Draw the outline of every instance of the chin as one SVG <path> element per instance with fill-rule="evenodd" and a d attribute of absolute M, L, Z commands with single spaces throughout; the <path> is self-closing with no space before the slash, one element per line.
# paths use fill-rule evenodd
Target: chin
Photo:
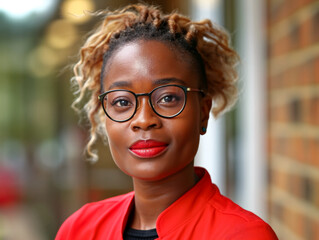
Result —
<path fill-rule="evenodd" d="M 179 167 L 180 168 L 162 168 L 154 166 L 150 167 L 152 168 L 146 167 L 140 168 L 133 171 L 124 171 L 126 174 L 130 176 L 134 179 L 142 180 L 147 181 L 158 181 L 163 180 L 169 177 L 174 175 L 179 172 L 187 166 L 190 164 L 187 164 L 187 165 Z"/>
<path fill-rule="evenodd" d="M 130 176 L 134 179 L 142 180 L 147 181 L 158 181 L 163 179 L 169 176 L 171 174 L 167 173 L 158 171 L 158 169 L 153 169 L 155 170 L 149 169 L 145 169 L 143 170 L 137 170 L 128 174 Z"/>

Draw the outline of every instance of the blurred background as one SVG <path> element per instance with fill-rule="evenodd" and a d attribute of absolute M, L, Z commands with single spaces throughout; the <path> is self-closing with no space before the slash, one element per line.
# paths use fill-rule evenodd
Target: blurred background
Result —
<path fill-rule="evenodd" d="M 208 128 L 208 132 L 201 140 L 201 144 L 195 163 L 206 167 L 223 193 L 247 209 L 256 213 L 273 227 L 280 239 L 319 239 L 319 1 L 308 0 L 154 0 L 145 2 L 160 5 L 165 12 L 176 10 L 196 20 L 208 18 L 229 30 L 234 47 L 241 54 L 241 63 L 239 67 L 241 95 L 237 106 L 223 117 L 217 120 L 212 119 Z M 119 171 L 114 164 L 107 148 L 100 142 L 96 143 L 101 159 L 95 164 L 87 163 L 83 150 L 88 138 L 86 124 L 80 123 L 78 117 L 70 107 L 73 99 L 70 83 L 72 64 L 76 62 L 79 48 L 88 34 L 101 19 L 93 19 L 86 13 L 107 8 L 112 10 L 137 1 L 119 0 L 0 0 L 0 240 L 40 240 L 53 239 L 61 223 L 73 212 L 87 202 L 96 201 L 133 190 L 130 179 Z"/>

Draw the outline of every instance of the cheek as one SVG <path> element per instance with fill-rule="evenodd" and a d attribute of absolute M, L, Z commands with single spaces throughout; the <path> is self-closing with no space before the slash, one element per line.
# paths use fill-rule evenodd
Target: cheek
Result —
<path fill-rule="evenodd" d="M 199 126 L 198 128 L 195 120 L 194 123 L 195 124 L 190 124 L 180 125 L 181 129 L 178 131 L 176 131 L 176 136 L 178 139 L 178 144 L 182 146 L 179 147 L 187 147 L 196 148 L 197 144 L 198 145 L 200 133 Z"/>
<path fill-rule="evenodd" d="M 122 129 L 122 124 L 119 124 L 114 122 L 110 120 L 106 120 L 105 127 L 106 125 L 106 131 L 107 135 L 108 143 L 112 156 L 115 161 L 119 158 L 119 153 L 121 153 L 121 151 L 120 147 L 125 146 L 125 143 L 123 142 L 123 138 L 121 133 L 123 132 Z"/>
<path fill-rule="evenodd" d="M 181 118 L 176 118 L 175 124 L 167 125 L 170 126 L 169 132 L 174 133 L 173 137 L 177 146 L 177 151 L 181 151 L 191 153 L 193 154 L 197 152 L 199 142 L 200 134 L 200 130 L 201 126 L 199 106 L 193 105 L 186 109 L 185 114 L 182 115 Z M 174 119 L 170 120 L 171 121 Z"/>

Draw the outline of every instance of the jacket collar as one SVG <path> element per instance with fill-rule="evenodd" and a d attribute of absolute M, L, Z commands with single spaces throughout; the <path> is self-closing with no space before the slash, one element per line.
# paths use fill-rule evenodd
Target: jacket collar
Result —
<path fill-rule="evenodd" d="M 194 186 L 178 199 L 171 205 L 160 214 L 157 220 L 156 227 L 159 237 L 164 236 L 171 231 L 184 224 L 188 222 L 196 214 L 203 211 L 208 201 L 216 192 L 217 188 L 212 187 L 211 180 L 210 176 L 206 169 L 199 167 L 195 167 L 195 172 L 200 179 Z M 124 231 L 131 211 L 134 204 L 134 192 L 128 193 L 127 205 L 126 207 L 127 211 L 123 213 L 123 218 L 121 229 L 122 235 Z"/>
<path fill-rule="evenodd" d="M 213 188 L 211 183 L 211 179 L 208 172 L 203 168 L 195 167 L 195 172 L 199 177 L 200 179 L 194 187 L 193 187 L 178 199 L 158 216 L 156 227 L 159 236 L 163 236 L 180 226 L 186 223 L 196 215 L 200 212 L 204 210 L 208 201 L 216 192 L 217 188 Z"/>

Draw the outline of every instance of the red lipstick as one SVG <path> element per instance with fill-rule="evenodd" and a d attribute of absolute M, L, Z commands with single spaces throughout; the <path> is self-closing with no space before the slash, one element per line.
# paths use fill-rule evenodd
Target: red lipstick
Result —
<path fill-rule="evenodd" d="M 137 156 L 143 158 L 150 158 L 158 156 L 167 148 L 168 144 L 166 143 L 153 140 L 141 140 L 136 142 L 129 148 L 132 153 Z"/>

